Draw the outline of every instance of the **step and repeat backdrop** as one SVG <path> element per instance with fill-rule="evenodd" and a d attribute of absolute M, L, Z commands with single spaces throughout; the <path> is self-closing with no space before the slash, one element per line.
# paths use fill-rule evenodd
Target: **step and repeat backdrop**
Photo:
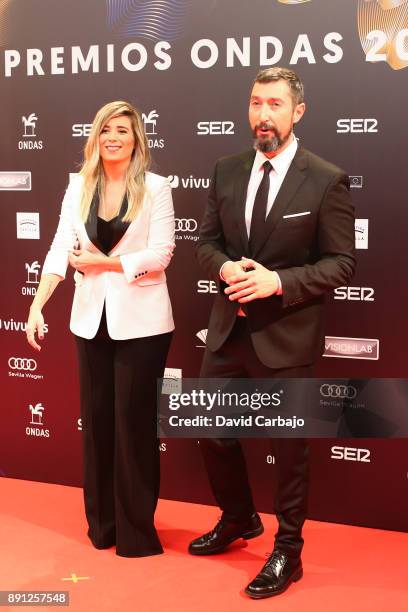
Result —
<path fill-rule="evenodd" d="M 74 342 L 68 329 L 73 283 L 71 271 L 44 310 L 48 330 L 40 353 L 33 353 L 26 343 L 24 331 L 27 312 L 38 285 L 43 261 L 58 222 L 60 206 L 71 173 L 77 172 L 95 111 L 109 101 L 125 98 L 141 110 L 154 161 L 154 171 L 170 177 L 175 205 L 177 248 L 167 275 L 177 328 L 168 361 L 167 378 L 197 377 L 204 349 L 209 312 L 217 287 L 197 266 L 195 248 L 215 159 L 246 150 L 252 145 L 246 116 L 252 79 L 260 67 L 279 65 L 293 68 L 305 81 L 307 112 L 295 132 L 302 145 L 347 170 L 356 208 L 357 271 L 351 286 L 338 288 L 328 297 L 325 355 L 319 360 L 317 376 L 333 379 L 327 399 L 327 414 L 345 390 L 336 386 L 336 378 L 406 378 L 407 329 L 407 253 L 406 158 L 408 91 L 408 0 L 211 0 L 173 0 L 168 2 L 125 0 L 0 0 L 0 161 L 2 281 L 0 320 L 0 370 L 2 393 L 0 436 L 0 475 L 72 485 L 81 485 L 81 427 Z M 401 530 L 408 530 L 408 440 L 377 438 L 380 425 L 371 421 L 363 406 L 355 405 L 343 419 L 336 439 L 312 440 L 310 518 Z M 196 440 L 167 439 L 161 441 L 162 497 L 213 503 Z M 258 438 L 244 443 L 259 511 L 273 511 L 272 486 L 276 466 L 270 441 Z M 393 396 L 384 399 L 384 424 L 392 407 Z"/>

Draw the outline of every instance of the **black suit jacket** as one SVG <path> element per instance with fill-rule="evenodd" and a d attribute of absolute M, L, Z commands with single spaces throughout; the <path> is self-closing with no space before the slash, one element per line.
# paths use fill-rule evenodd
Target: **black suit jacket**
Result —
<path fill-rule="evenodd" d="M 348 284 L 354 271 L 355 263 L 354 248 L 355 242 L 354 211 L 349 192 L 349 178 L 343 171 L 303 148 L 299 147 L 289 169 L 266 221 L 265 234 L 252 258 L 271 270 L 277 270 L 282 283 L 283 295 L 256 300 L 247 304 L 248 321 L 255 350 L 260 360 L 271 368 L 295 367 L 312 363 L 322 354 L 324 345 L 323 310 L 325 293 L 336 287 Z M 220 159 L 216 165 L 206 208 L 201 226 L 197 254 L 203 268 L 219 285 L 220 291 L 215 300 L 210 319 L 206 345 L 212 351 L 218 350 L 226 340 L 234 324 L 239 303 L 230 301 L 224 293 L 225 283 L 220 281 L 219 272 L 223 263 L 229 260 L 240 260 L 242 256 L 249 256 L 245 217 L 246 194 L 255 152 L 249 151 L 243 154 Z M 288 216 L 303 212 L 311 213 L 301 216 Z"/>

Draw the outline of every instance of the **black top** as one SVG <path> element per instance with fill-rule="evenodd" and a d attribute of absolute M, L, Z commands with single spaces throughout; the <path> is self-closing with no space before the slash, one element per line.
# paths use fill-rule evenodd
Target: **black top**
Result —
<path fill-rule="evenodd" d="M 108 255 L 122 238 L 129 226 L 129 222 L 123 222 L 122 219 L 126 213 L 128 204 L 127 195 L 124 196 L 119 213 L 113 219 L 106 221 L 98 216 L 99 202 L 98 192 L 96 191 L 93 198 L 87 220 L 85 225 L 88 236 L 90 240 L 99 250 Z"/>
<path fill-rule="evenodd" d="M 112 219 L 107 221 L 98 216 L 97 223 L 97 235 L 99 244 L 102 246 L 104 253 L 109 253 L 112 249 L 115 244 L 115 237 L 114 232 L 113 223 L 117 218 L 117 216 Z"/>

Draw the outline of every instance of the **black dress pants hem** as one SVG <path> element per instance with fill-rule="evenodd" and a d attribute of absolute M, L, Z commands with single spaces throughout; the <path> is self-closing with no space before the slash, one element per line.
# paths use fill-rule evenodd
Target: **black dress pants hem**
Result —
<path fill-rule="evenodd" d="M 103 548 L 115 545 L 120 556 L 147 556 L 161 553 L 162 549 L 154 524 L 154 515 L 158 499 L 160 471 L 159 441 L 157 437 L 157 379 L 162 378 L 172 333 L 120 341 L 112 340 L 105 331 L 100 329 L 96 337 L 90 340 L 76 337 L 79 365 L 83 438 L 84 490 L 85 511 L 89 527 L 89 537 L 96 548 Z"/>

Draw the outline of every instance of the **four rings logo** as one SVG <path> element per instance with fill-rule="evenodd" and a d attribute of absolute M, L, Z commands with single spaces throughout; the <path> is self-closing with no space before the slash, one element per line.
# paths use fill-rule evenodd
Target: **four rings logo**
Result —
<path fill-rule="evenodd" d="M 320 386 L 320 392 L 322 396 L 328 398 L 328 397 L 338 399 L 355 399 L 357 395 L 357 389 L 353 386 L 330 384 L 324 384 Z"/>
<path fill-rule="evenodd" d="M 185 232 L 192 232 L 196 231 L 198 227 L 198 223 L 195 219 L 177 218 L 175 220 L 175 227 L 176 231 Z"/>
<path fill-rule="evenodd" d="M 33 359 L 23 358 L 11 357 L 8 361 L 9 369 L 14 370 L 35 371 L 37 368 L 37 362 Z"/>

